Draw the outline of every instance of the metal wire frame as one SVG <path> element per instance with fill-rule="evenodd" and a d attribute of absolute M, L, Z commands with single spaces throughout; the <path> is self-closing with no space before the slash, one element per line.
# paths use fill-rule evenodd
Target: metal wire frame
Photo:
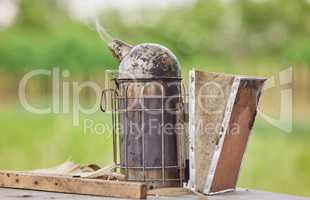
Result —
<path fill-rule="evenodd" d="M 144 83 L 148 84 L 148 82 L 156 80 L 161 82 L 161 96 L 157 97 L 150 97 L 146 96 L 140 97 L 128 97 L 128 84 L 125 86 L 125 95 L 120 94 L 120 89 L 109 89 L 102 93 L 106 96 L 106 91 L 110 91 L 111 93 L 112 126 L 113 138 L 113 160 L 115 165 L 117 169 L 124 170 L 128 181 L 142 181 L 138 179 L 129 178 L 128 173 L 129 169 L 141 169 L 143 173 L 143 181 L 152 181 L 150 182 L 160 181 L 164 184 L 165 182 L 172 181 L 179 181 L 182 186 L 184 178 L 184 166 L 183 159 L 184 157 L 182 148 L 177 150 L 181 152 L 181 158 L 177 159 L 178 164 L 171 166 L 167 166 L 165 162 L 165 136 L 164 132 L 165 120 L 165 112 L 170 111 L 179 112 L 178 108 L 172 109 L 168 109 L 164 107 L 167 98 L 176 97 L 179 99 L 179 103 L 183 103 L 186 98 L 185 94 L 186 94 L 184 85 L 180 82 L 180 86 L 181 86 L 179 95 L 171 96 L 165 96 L 164 92 L 163 83 L 168 80 L 157 79 L 125 80 L 114 79 L 117 83 L 118 88 L 122 82 L 139 83 Z M 129 112 L 137 112 L 141 113 L 142 145 L 142 166 L 128 166 L 128 145 L 123 146 L 124 149 L 125 167 L 120 164 L 122 163 L 118 159 L 118 148 L 120 145 L 117 141 L 121 142 L 118 136 L 117 138 L 117 127 L 120 134 L 121 130 L 121 127 L 124 128 L 124 134 L 125 144 L 128 144 L 128 138 L 127 121 Z M 162 157 L 161 155 L 162 162 L 160 166 L 154 166 L 150 167 L 145 165 L 145 142 L 144 119 L 144 111 L 161 111 L 161 149 Z M 161 108 L 155 109 L 148 109 L 144 108 L 140 109 L 128 109 L 128 99 L 136 99 L 142 101 L 142 105 L 145 105 L 145 99 L 149 99 L 148 98 L 161 100 Z M 150 169 L 161 169 L 161 179 L 147 179 L 145 176 L 145 171 Z M 170 179 L 165 177 L 166 169 L 175 169 L 179 171 L 179 178 L 175 179 Z M 121 113 L 125 114 L 125 121 L 123 125 L 126 126 L 121 126 L 120 121 L 120 117 Z M 175 78 L 169 78 L 169 80 L 180 81 L 179 76 Z M 121 107 L 120 102 L 122 99 L 125 104 L 125 109 Z M 169 128 L 175 131 L 176 135 L 179 128 Z M 184 148 L 179 144 L 177 144 L 179 147 Z"/>
<path fill-rule="evenodd" d="M 113 89 L 107 89 L 102 91 L 100 108 L 102 112 L 106 112 L 107 108 L 107 101 L 106 103 L 107 97 L 107 93 L 110 93 L 110 98 L 112 117 L 112 132 L 113 150 L 113 162 L 116 163 L 117 163 L 117 142 L 116 127 L 117 122 L 119 122 L 119 115 L 116 115 L 116 111 L 118 110 L 119 106 L 119 104 L 117 100 L 119 95 L 117 90 Z"/>
<path fill-rule="evenodd" d="M 183 134 L 181 138 L 177 139 L 178 144 L 177 149 L 179 158 L 178 156 L 179 171 L 180 185 L 181 187 L 183 183 L 183 182 L 185 179 L 185 167 L 186 155 L 184 155 L 184 148 L 188 148 L 187 146 L 183 146 L 186 144 L 185 139 L 186 139 L 184 134 L 188 130 L 184 130 L 184 125 L 183 123 L 183 128 L 181 129 L 181 134 Z M 179 114 L 179 116 L 186 113 L 183 113 L 185 109 L 184 108 L 185 104 L 187 103 L 187 99 L 188 95 L 186 91 L 187 91 L 185 87 L 184 83 L 181 82 L 180 97 L 180 101 L 179 105 L 180 105 L 178 112 L 183 112 Z M 178 127 L 176 130 L 179 130 Z M 179 131 L 178 133 L 180 133 Z"/>

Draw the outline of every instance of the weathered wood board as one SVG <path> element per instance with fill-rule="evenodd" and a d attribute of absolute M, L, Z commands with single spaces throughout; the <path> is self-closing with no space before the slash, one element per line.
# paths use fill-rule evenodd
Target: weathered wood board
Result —
<path fill-rule="evenodd" d="M 191 71 L 190 80 L 190 87 L 189 91 L 190 95 L 189 100 L 189 122 L 190 130 L 189 128 L 190 142 L 191 146 L 190 147 L 190 180 L 197 191 L 203 192 L 205 184 L 210 168 L 214 152 L 220 138 L 219 129 L 222 123 L 227 102 L 228 97 L 230 93 L 232 82 L 233 84 L 233 77 L 221 74 L 208 73 L 197 71 Z"/>
<path fill-rule="evenodd" d="M 147 188 L 145 184 L 139 183 L 116 181 L 109 181 L 105 180 L 95 179 L 74 178 L 67 176 L 62 176 L 42 175 L 35 173 L 26 172 L 4 171 L 0 171 L 0 187 L 26 189 L 45 191 L 78 194 L 101 196 L 112 197 L 126 198 L 135 199 L 145 199 L 147 196 Z"/>
<path fill-rule="evenodd" d="M 208 192 L 214 193 L 225 190 L 230 189 L 234 189 L 237 184 L 240 168 L 250 135 L 250 132 L 253 126 L 255 120 L 258 101 L 263 84 L 264 80 L 262 79 L 244 78 L 240 78 L 239 86 L 233 105 L 230 115 L 229 124 L 224 135 L 223 139 L 220 144 L 221 151 L 215 167 L 215 172 L 213 176 L 213 181 L 210 187 L 210 191 Z"/>
<path fill-rule="evenodd" d="M 193 188 L 197 191 L 206 194 L 212 194 L 235 189 L 237 182 L 241 164 L 251 130 L 255 119 L 257 106 L 263 84 L 266 79 L 260 78 L 245 77 L 198 71 L 190 71 L 189 100 L 189 116 L 190 154 L 190 179 L 189 186 Z"/>
<path fill-rule="evenodd" d="M 46 192 L 29 190 L 11 189 L 4 188 L 0 188 L 0 196 L 1 200 L 19 200 L 23 199 L 34 200 L 50 199 L 57 200 L 67 200 L 71 199 L 78 200 L 100 200 L 105 199 L 118 200 L 122 200 L 125 198 L 119 199 L 120 198 L 101 197 L 81 195 Z M 214 196 L 207 197 L 208 200 L 310 200 L 310 198 L 294 196 L 290 195 L 278 194 L 274 193 L 240 189 L 235 192 L 231 192 L 223 194 L 219 194 Z M 181 200 L 204 199 L 194 195 L 189 195 L 185 194 L 182 196 L 172 196 L 168 197 L 164 196 L 148 196 L 147 200 L 148 199 L 161 200 Z"/>

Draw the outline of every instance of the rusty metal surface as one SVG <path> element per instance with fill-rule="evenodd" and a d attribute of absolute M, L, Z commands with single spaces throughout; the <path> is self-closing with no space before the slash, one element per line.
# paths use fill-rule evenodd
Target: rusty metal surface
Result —
<path fill-rule="evenodd" d="M 177 106 L 181 101 L 181 77 L 180 66 L 175 55 L 168 49 L 160 45 L 148 43 L 131 46 L 119 40 L 114 40 L 109 44 L 109 48 L 120 63 L 118 75 L 114 79 L 117 86 L 117 98 L 114 99 L 113 122 L 113 130 L 119 129 L 119 139 L 117 145 L 117 137 L 113 137 L 115 153 L 119 147 L 119 161 L 114 153 L 116 166 L 120 168 L 120 171 L 126 175 L 127 180 L 144 181 L 157 185 L 176 186 L 181 184 L 177 148 L 177 142 L 175 126 L 177 121 Z M 167 124 L 172 126 L 166 127 Z"/>
<path fill-rule="evenodd" d="M 129 52 L 132 48 L 132 46 L 122 41 L 118 40 L 113 40 L 112 42 L 108 44 L 108 48 L 112 53 L 115 58 L 120 62 Z"/>
<path fill-rule="evenodd" d="M 165 127 L 166 123 L 174 126 L 176 122 L 177 105 L 180 101 L 180 83 L 170 85 L 166 82 L 152 82 L 124 83 L 119 84 L 120 98 L 120 107 L 118 111 L 120 115 L 120 124 L 122 124 L 120 132 L 120 166 L 125 170 L 129 180 L 150 181 L 172 181 L 177 183 L 173 185 L 179 185 L 179 170 L 177 153 L 176 132 L 175 127 Z M 157 88 L 160 83 L 161 88 Z"/>
<path fill-rule="evenodd" d="M 119 68 L 119 79 L 131 79 L 144 78 L 167 77 L 180 77 L 180 65 L 175 55 L 167 48 L 163 46 L 157 44 L 147 43 L 137 45 L 131 48 L 131 46 L 121 41 L 117 40 L 113 40 L 109 45 L 109 48 L 112 52 L 114 56 L 118 59 L 120 63 Z"/>

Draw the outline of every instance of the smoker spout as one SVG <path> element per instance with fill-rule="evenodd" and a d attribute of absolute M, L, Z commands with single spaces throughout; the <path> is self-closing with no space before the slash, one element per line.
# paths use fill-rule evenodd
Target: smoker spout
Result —
<path fill-rule="evenodd" d="M 120 40 L 114 39 L 108 44 L 109 51 L 110 50 L 115 58 L 120 62 L 121 62 L 124 57 L 129 53 L 132 48 L 132 46 Z"/>

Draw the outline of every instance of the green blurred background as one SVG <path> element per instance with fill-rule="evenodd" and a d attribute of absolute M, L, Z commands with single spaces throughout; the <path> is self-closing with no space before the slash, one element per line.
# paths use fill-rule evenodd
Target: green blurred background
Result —
<path fill-rule="evenodd" d="M 112 163 L 111 136 L 106 132 L 84 131 L 83 123 L 78 126 L 72 125 L 72 109 L 67 113 L 38 115 L 27 112 L 20 103 L 18 96 L 19 82 L 26 73 L 35 69 L 51 69 L 58 66 L 61 70 L 69 70 L 71 76 L 64 79 L 69 83 L 72 90 L 72 81 L 80 82 L 91 80 L 104 87 L 105 69 L 117 69 L 117 64 L 96 31 L 93 15 L 96 15 L 99 22 L 111 35 L 133 44 L 144 42 L 160 43 L 174 51 L 181 63 L 184 77 L 187 78 L 188 70 L 192 68 L 203 69 L 211 71 L 270 77 L 289 67 L 293 69 L 293 83 L 286 87 L 293 88 L 293 130 L 289 133 L 271 125 L 259 115 L 256 122 L 242 169 L 239 186 L 277 192 L 310 196 L 310 123 L 310 0 L 205 0 L 159 1 L 155 3 L 146 0 L 134 1 L 93 1 L 71 0 L 65 1 L 43 0 L 0 0 L 0 161 L 0 169 L 23 169 L 43 168 L 59 164 L 69 159 L 82 164 L 97 163 L 103 166 Z M 30 81 L 27 88 L 27 97 L 31 103 L 37 107 L 44 107 L 51 104 L 51 78 L 40 77 Z M 281 87 L 276 87 L 264 92 L 260 109 L 263 113 L 276 119 L 280 117 Z M 91 119 L 98 123 L 110 124 L 110 116 L 99 111 L 94 114 L 81 116 L 81 122 L 85 119 Z M 88 107 L 94 104 L 95 94 L 89 89 L 84 89 L 81 95 L 84 106 Z"/>

